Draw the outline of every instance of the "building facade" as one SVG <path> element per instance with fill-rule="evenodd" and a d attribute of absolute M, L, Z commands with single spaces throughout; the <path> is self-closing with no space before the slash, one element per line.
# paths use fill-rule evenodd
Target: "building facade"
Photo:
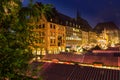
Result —
<path fill-rule="evenodd" d="M 36 55 L 41 55 L 52 54 L 56 54 L 62 51 L 65 51 L 66 42 L 65 37 L 66 39 L 66 30 L 64 25 L 57 24 L 51 21 L 49 21 L 45 18 L 47 17 L 42 17 L 38 23 L 37 22 L 36 27 L 33 28 L 34 44 L 33 53 Z"/>
<path fill-rule="evenodd" d="M 107 46 L 114 46 L 112 45 L 120 43 L 119 38 L 119 34 L 120 36 L 119 32 L 119 28 L 112 22 L 105 22 L 103 23 L 98 23 L 95 27 L 94 29 L 98 35 L 99 39 L 98 38 L 98 43 L 101 45 L 105 44 Z"/>
<path fill-rule="evenodd" d="M 65 15 L 61 14 L 60 14 L 63 21 L 67 23 L 65 23 L 66 27 L 66 49 L 67 51 L 71 51 L 80 52 L 82 47 L 84 44 L 88 44 L 89 38 L 89 33 L 87 32 L 89 32 L 91 28 L 87 21 L 82 18 L 81 17 L 79 14 L 79 12 L 77 12 L 77 14 L 76 18 L 71 18 Z"/>
<path fill-rule="evenodd" d="M 79 51 L 80 46 L 81 48 L 82 40 L 82 32 L 79 25 L 79 27 L 74 27 L 66 26 L 66 31 L 67 29 L 66 34 L 66 49 L 69 51 Z"/>
<path fill-rule="evenodd" d="M 53 9 L 53 13 L 55 14 L 50 17 L 49 18 L 44 15 L 42 17 L 35 25 L 36 25 L 33 29 L 34 42 L 33 53 L 36 55 L 41 55 L 52 54 L 56 54 L 60 52 L 69 51 L 74 51 L 78 52 L 80 51 L 82 46 L 87 45 L 89 42 L 89 31 L 91 28 L 87 21 L 81 18 L 78 14 L 77 12 L 77 16 L 76 18 L 72 18 L 63 14 L 59 13 L 56 9 Z"/>

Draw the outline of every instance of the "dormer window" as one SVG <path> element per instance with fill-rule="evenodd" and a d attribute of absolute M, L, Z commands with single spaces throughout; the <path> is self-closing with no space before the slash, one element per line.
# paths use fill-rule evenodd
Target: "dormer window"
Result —
<path fill-rule="evenodd" d="M 72 23 L 70 21 L 70 26 L 72 26 Z"/>
<path fill-rule="evenodd" d="M 60 24 L 62 24 L 62 21 L 60 21 Z"/>
<path fill-rule="evenodd" d="M 77 27 L 78 27 L 77 23 L 76 26 Z"/>
<path fill-rule="evenodd" d="M 54 24 L 53 26 L 54 30 L 56 28 Z"/>
<path fill-rule="evenodd" d="M 52 24 L 50 24 L 50 28 L 52 28 Z"/>
<path fill-rule="evenodd" d="M 52 23 L 52 18 L 50 20 Z"/>
<path fill-rule="evenodd" d="M 39 25 L 39 29 L 41 29 L 41 25 Z"/>
<path fill-rule="evenodd" d="M 74 22 L 73 25 L 74 26 L 75 26 Z"/>
<path fill-rule="evenodd" d="M 68 21 L 66 21 L 66 25 L 68 25 Z"/>

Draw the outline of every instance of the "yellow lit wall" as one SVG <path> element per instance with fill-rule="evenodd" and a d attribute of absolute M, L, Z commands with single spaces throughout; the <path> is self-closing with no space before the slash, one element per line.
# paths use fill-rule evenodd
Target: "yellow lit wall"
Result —
<path fill-rule="evenodd" d="M 41 55 L 52 54 L 56 54 L 62 51 L 65 51 L 66 41 L 65 42 L 66 35 L 65 33 L 66 29 L 65 31 L 65 26 L 53 23 L 54 22 L 48 22 L 45 17 L 41 17 L 43 18 L 36 24 L 36 27 L 34 27 L 33 32 L 34 32 L 33 36 L 35 37 L 34 44 L 35 45 L 33 49 L 33 52 L 36 56 L 36 54 Z"/>

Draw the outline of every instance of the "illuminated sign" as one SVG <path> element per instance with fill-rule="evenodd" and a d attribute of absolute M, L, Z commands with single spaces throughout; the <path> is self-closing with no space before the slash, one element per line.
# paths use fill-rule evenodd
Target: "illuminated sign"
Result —
<path fill-rule="evenodd" d="M 83 40 L 81 38 L 75 37 L 66 37 L 66 40 Z"/>
<path fill-rule="evenodd" d="M 73 31 L 79 32 L 79 29 L 77 29 L 73 28 Z"/>

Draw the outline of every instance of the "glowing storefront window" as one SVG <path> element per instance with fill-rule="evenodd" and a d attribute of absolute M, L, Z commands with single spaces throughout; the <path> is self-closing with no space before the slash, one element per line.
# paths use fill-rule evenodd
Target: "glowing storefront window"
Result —
<path fill-rule="evenodd" d="M 51 50 L 47 51 L 50 53 L 51 53 Z"/>
<path fill-rule="evenodd" d="M 75 36 L 78 34 L 74 33 L 72 34 Z"/>

